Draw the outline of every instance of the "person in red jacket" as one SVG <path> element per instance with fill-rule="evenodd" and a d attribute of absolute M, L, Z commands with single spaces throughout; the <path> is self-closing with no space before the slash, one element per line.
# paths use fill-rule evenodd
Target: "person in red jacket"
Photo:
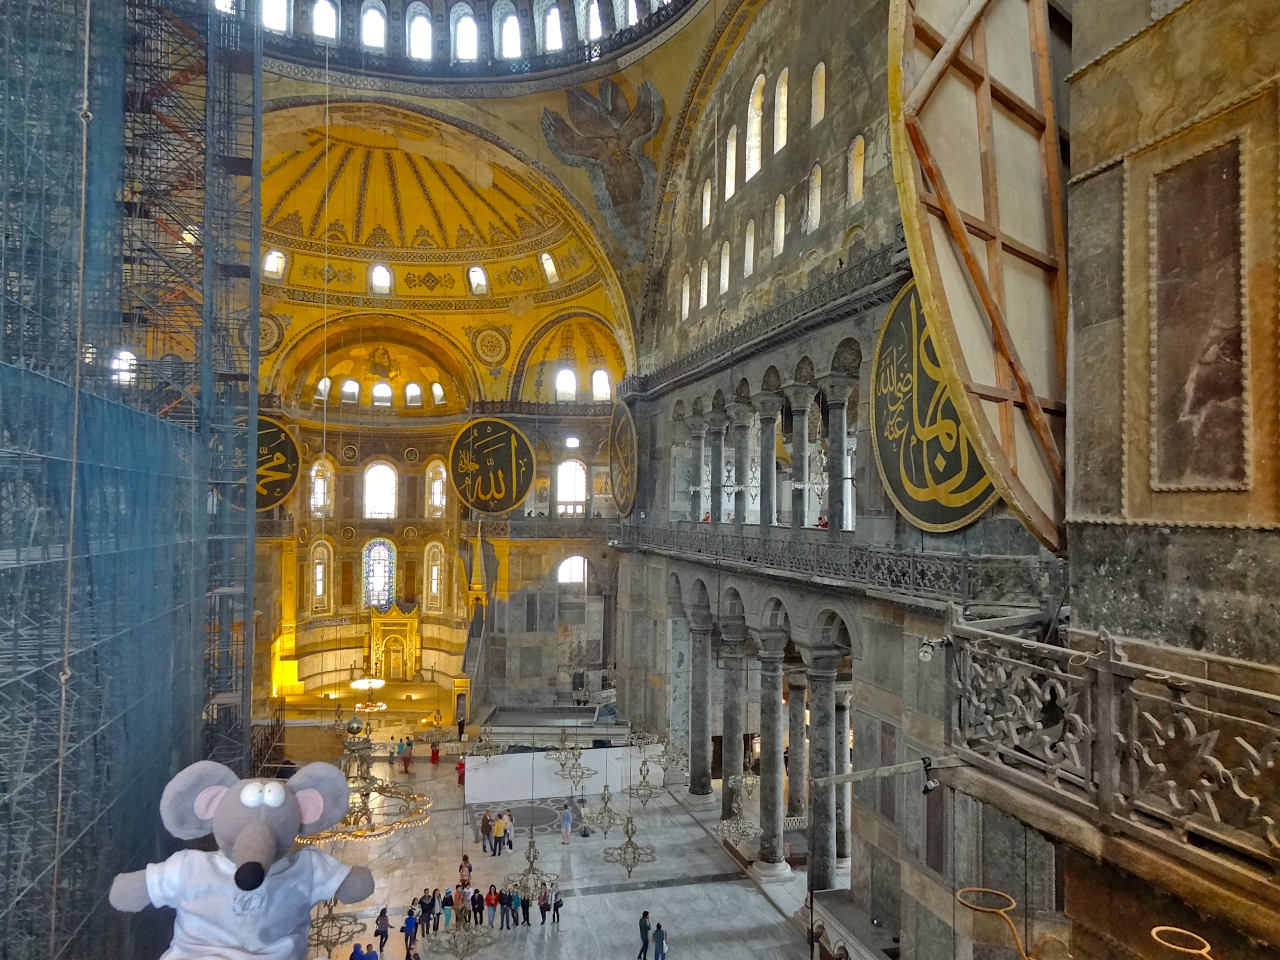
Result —
<path fill-rule="evenodd" d="M 457 783 L 460 787 L 464 785 L 465 775 L 465 755 L 460 757 L 455 769 L 457 774 Z"/>

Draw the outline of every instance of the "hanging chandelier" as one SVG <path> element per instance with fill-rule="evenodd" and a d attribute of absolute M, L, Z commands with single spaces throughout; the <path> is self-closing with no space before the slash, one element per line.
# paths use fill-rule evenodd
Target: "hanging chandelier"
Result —
<path fill-rule="evenodd" d="M 488 761 L 493 757 L 504 752 L 506 748 L 495 740 L 492 726 L 486 723 L 482 728 L 479 741 L 471 749 L 472 753 L 482 756 Z"/>
<path fill-rule="evenodd" d="M 587 780 L 596 775 L 598 771 L 582 764 L 577 756 L 557 774 L 572 783 L 575 790 L 580 791 Z"/>
<path fill-rule="evenodd" d="M 507 889 L 518 889 L 522 897 L 534 897 L 544 884 L 550 889 L 559 883 L 559 875 L 541 870 L 537 865 L 540 856 L 535 841 L 530 840 L 525 852 L 526 866 L 522 871 L 507 874 L 504 880 Z"/>
<path fill-rule="evenodd" d="M 558 745 L 547 751 L 547 756 L 558 764 L 562 772 L 571 761 L 580 758 L 583 751 L 579 745 L 570 742 L 567 729 L 562 729 Z"/>
<path fill-rule="evenodd" d="M 624 817 L 612 805 L 612 792 L 606 783 L 600 795 L 600 806 L 593 811 L 584 809 L 580 818 L 591 828 L 599 830 L 604 838 L 607 839 L 609 831 L 623 821 Z"/>
<path fill-rule="evenodd" d="M 347 779 L 350 798 L 347 813 L 339 823 L 330 829 L 298 838 L 298 842 L 308 845 L 317 845 L 340 840 L 369 841 L 388 836 L 397 830 L 420 826 L 429 821 L 433 801 L 430 797 L 383 780 L 372 773 L 373 747 L 369 728 L 359 716 L 352 716 L 345 724 L 346 738 L 338 765 Z"/>
<path fill-rule="evenodd" d="M 322 953 L 327 956 L 332 954 L 338 947 L 351 942 L 366 930 L 366 923 L 351 913 L 336 913 L 337 897 L 324 901 L 321 913 L 312 921 L 308 934 L 308 945 L 314 950 Z"/>
<path fill-rule="evenodd" d="M 642 864 L 655 862 L 657 858 L 654 846 L 637 844 L 634 840 L 636 829 L 634 818 L 627 813 L 623 825 L 623 831 L 626 837 L 624 843 L 617 847 L 605 848 L 603 852 L 604 861 L 621 865 L 630 877 L 636 867 Z"/>
<path fill-rule="evenodd" d="M 647 806 L 647 803 L 659 794 L 662 788 L 655 785 L 649 780 L 649 760 L 643 759 L 640 766 L 640 779 L 626 787 L 623 792 L 629 796 L 641 802 L 642 806 Z"/>
<path fill-rule="evenodd" d="M 687 772 L 689 763 L 688 753 L 673 748 L 669 741 L 661 740 L 662 750 L 652 758 L 663 769 L 664 777 L 670 777 L 673 773 L 682 773 Z"/>
<path fill-rule="evenodd" d="M 424 950 L 432 954 L 451 956 L 457 960 L 468 960 L 475 955 L 492 947 L 496 942 L 497 937 L 493 928 L 480 924 L 465 924 L 457 923 L 442 931 L 434 933 L 420 941 Z"/>
<path fill-rule="evenodd" d="M 634 731 L 628 736 L 628 741 L 631 746 L 639 748 L 643 756 L 645 750 L 649 747 L 659 743 L 663 742 L 661 738 L 653 734 L 643 731 Z"/>
<path fill-rule="evenodd" d="M 759 782 L 759 777 L 751 774 L 741 774 L 729 778 L 726 782 L 728 787 L 735 790 L 732 817 L 721 821 L 715 826 L 715 831 L 721 839 L 735 845 L 753 842 L 761 838 L 762 830 L 760 823 L 746 819 L 744 815 L 744 796 L 751 796 Z"/>

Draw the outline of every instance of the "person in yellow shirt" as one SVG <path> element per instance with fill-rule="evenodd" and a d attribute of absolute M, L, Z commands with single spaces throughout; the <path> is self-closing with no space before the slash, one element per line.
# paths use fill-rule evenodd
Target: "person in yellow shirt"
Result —
<path fill-rule="evenodd" d="M 504 817 L 499 816 L 493 822 L 492 829 L 491 856 L 500 856 L 503 849 L 506 844 L 506 839 L 505 835 L 507 828 L 507 823 Z"/>

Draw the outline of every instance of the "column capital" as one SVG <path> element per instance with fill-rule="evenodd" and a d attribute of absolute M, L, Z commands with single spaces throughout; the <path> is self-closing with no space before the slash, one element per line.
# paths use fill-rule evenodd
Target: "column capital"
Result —
<path fill-rule="evenodd" d="M 845 374 L 833 373 L 822 377 L 816 381 L 826 397 L 829 404 L 844 404 L 849 401 L 851 393 L 855 390 L 859 383 L 858 378 Z"/>
<path fill-rule="evenodd" d="M 689 434 L 691 438 L 700 438 L 705 436 L 708 425 L 705 417 L 699 414 L 692 414 L 683 418 L 682 423 L 685 429 Z"/>
<path fill-rule="evenodd" d="M 787 671 L 786 677 L 789 688 L 798 690 L 802 690 L 806 688 L 808 684 L 808 675 L 806 669 L 799 667 L 795 667 Z"/>
<path fill-rule="evenodd" d="M 759 652 L 759 659 L 781 662 L 784 656 L 785 646 L 789 639 L 789 632 L 778 627 L 757 628 L 751 631 L 756 640 Z"/>
<path fill-rule="evenodd" d="M 713 435 L 722 434 L 730 422 L 730 416 L 723 410 L 714 409 L 706 415 L 706 420 L 708 432 Z"/>
<path fill-rule="evenodd" d="M 832 649 L 809 649 L 805 658 L 811 680 L 819 680 L 834 683 L 838 676 L 838 672 L 844 656 L 840 651 Z"/>
<path fill-rule="evenodd" d="M 736 400 L 728 405 L 727 412 L 735 428 L 744 429 L 749 427 L 756 412 L 753 403 L 741 400 Z"/>
<path fill-rule="evenodd" d="M 730 614 L 720 618 L 719 623 L 722 643 L 740 645 L 746 640 L 746 627 L 745 618 L 739 614 Z"/>
<path fill-rule="evenodd" d="M 783 387 L 783 392 L 791 403 L 794 415 L 807 415 L 808 408 L 816 397 L 818 391 L 817 387 L 809 383 L 796 383 Z"/>
<path fill-rule="evenodd" d="M 770 419 L 775 418 L 780 414 L 784 400 L 782 396 L 775 392 L 768 391 L 754 394 L 751 399 L 754 407 L 763 419 Z"/>
<path fill-rule="evenodd" d="M 688 618 L 691 630 L 708 634 L 712 631 L 713 625 L 712 619 L 709 610 L 697 609 L 688 612 Z"/>

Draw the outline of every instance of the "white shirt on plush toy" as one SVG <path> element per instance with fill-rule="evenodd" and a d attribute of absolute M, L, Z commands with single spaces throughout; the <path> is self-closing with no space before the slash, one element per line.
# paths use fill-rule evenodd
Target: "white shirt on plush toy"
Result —
<path fill-rule="evenodd" d="M 271 865 L 261 886 L 251 892 L 239 889 L 234 880 L 236 865 L 220 852 L 184 850 L 145 868 L 147 891 L 152 905 L 173 907 L 177 910 L 173 939 L 160 960 L 243 960 L 246 954 L 258 960 L 292 960 L 305 954 L 312 904 L 332 898 L 352 868 L 313 847 L 304 847 Z M 298 925 L 282 929 L 281 922 Z"/>

